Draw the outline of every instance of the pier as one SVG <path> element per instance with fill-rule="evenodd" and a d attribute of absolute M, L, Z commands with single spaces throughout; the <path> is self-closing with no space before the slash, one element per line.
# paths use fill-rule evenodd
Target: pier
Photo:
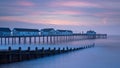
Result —
<path fill-rule="evenodd" d="M 78 40 L 93 39 L 107 38 L 107 34 L 98 34 L 94 35 L 80 34 L 73 34 L 71 35 L 45 35 L 31 36 L 0 36 L 0 45 L 16 45 L 27 44 L 31 45 L 32 44 L 57 44 L 63 42 L 73 41 Z"/>

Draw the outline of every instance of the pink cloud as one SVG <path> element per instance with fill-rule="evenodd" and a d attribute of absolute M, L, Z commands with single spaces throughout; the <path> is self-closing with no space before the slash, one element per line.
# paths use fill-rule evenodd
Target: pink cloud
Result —
<path fill-rule="evenodd" d="M 33 17 L 27 17 L 23 16 L 25 17 L 21 16 L 6 16 L 4 17 L 0 17 L 0 21 L 1 20 L 12 22 L 24 22 L 38 24 L 48 24 L 46 25 L 50 24 L 61 25 L 78 25 L 76 22 L 76 24 L 72 21 L 59 19 L 43 19 L 36 17 L 31 16 Z"/>
<path fill-rule="evenodd" d="M 62 10 L 58 11 L 51 11 L 53 12 L 45 11 L 34 11 L 28 14 L 33 15 L 39 15 L 44 14 L 57 15 L 79 15 L 86 14 L 84 12 L 76 11 L 71 11 L 65 10 Z"/>
<path fill-rule="evenodd" d="M 51 5 L 52 7 L 56 7 L 57 5 L 57 7 L 61 6 L 72 7 L 100 7 L 98 4 L 86 2 L 74 1 L 67 1 L 65 2 L 52 2 Z"/>
<path fill-rule="evenodd" d="M 115 15 L 120 15 L 120 12 L 100 12 L 102 13 L 98 13 L 94 14 L 94 16 L 103 17 L 107 17 Z"/>
<path fill-rule="evenodd" d="M 48 25 L 52 24 L 57 25 L 67 25 L 78 26 L 82 26 L 80 25 L 85 26 L 99 25 L 104 25 L 102 24 L 100 23 L 103 22 L 105 26 L 106 22 L 106 20 L 105 19 L 100 21 L 101 20 L 96 20 L 98 21 L 94 22 L 93 19 L 87 20 L 86 19 L 84 20 L 80 19 L 82 20 L 76 19 L 71 19 L 73 18 L 67 19 L 59 18 L 61 19 L 54 17 L 47 17 L 33 16 L 3 16 L 5 17 L 0 17 L 1 22 L 3 19 L 3 21 L 7 21 L 12 23 L 13 22 L 17 22 L 15 23 L 19 22 L 23 22 L 37 24 L 44 24 Z M 96 23 L 97 22 L 99 23 Z"/>
<path fill-rule="evenodd" d="M 29 1 L 19 1 L 18 0 L 17 5 L 24 6 L 34 6 L 35 4 Z"/>
<path fill-rule="evenodd" d="M 70 15 L 74 15 L 83 14 L 83 12 L 75 11 L 55 11 L 57 12 L 53 12 L 53 14 L 59 14 Z"/>

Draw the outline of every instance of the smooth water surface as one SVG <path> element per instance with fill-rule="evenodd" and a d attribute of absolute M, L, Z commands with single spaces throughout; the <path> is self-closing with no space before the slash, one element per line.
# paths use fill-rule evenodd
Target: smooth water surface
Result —
<path fill-rule="evenodd" d="M 107 38 L 109 39 L 102 39 L 90 40 L 82 41 L 84 40 L 79 41 L 69 42 L 70 43 L 65 43 L 65 45 L 70 45 L 77 46 L 82 44 L 83 42 L 87 44 L 88 43 L 94 43 L 97 45 L 93 48 L 90 48 L 82 50 L 72 52 L 58 55 L 42 58 L 33 60 L 20 62 L 9 64 L 0 65 L 0 68 L 120 68 L 120 36 L 111 36 L 109 37 Z"/>

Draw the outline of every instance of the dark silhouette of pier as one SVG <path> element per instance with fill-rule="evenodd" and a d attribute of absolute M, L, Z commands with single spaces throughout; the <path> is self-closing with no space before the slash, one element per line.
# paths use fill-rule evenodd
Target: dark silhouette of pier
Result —
<path fill-rule="evenodd" d="M 107 38 L 107 34 L 97 34 L 93 35 L 83 34 L 73 34 L 71 35 L 44 35 L 30 36 L 0 36 L 0 45 L 14 45 L 29 44 L 55 44 L 63 42 L 73 41 L 78 40 L 92 39 Z"/>

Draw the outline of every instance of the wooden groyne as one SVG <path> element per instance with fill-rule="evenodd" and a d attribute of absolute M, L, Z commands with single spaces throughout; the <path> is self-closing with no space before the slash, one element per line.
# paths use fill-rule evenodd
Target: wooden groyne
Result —
<path fill-rule="evenodd" d="M 94 47 L 94 43 L 93 45 L 91 45 L 80 47 L 62 47 L 64 48 L 57 47 L 59 48 L 54 47 L 53 49 L 49 47 L 50 48 L 46 49 L 43 47 L 40 49 L 37 47 L 33 50 L 32 51 L 30 47 L 29 46 L 27 50 L 22 50 L 22 48 L 20 47 L 16 50 L 13 49 L 13 51 L 11 47 L 8 47 L 8 50 L 1 50 L 0 53 L 0 64 L 10 63 L 23 61 L 26 60 L 34 59 L 43 57 L 55 55 L 59 54 L 66 53 L 78 50 L 89 48 Z"/>
<path fill-rule="evenodd" d="M 22 47 L 20 47 L 17 49 L 12 49 L 12 47 L 8 47 L 8 49 L 6 50 L 0 50 L 0 64 L 9 63 L 22 61 L 27 60 L 38 58 L 48 56 L 60 54 L 64 53 L 68 53 L 69 52 L 83 49 L 88 48 L 94 47 L 94 45 L 95 44 L 91 45 L 80 47 L 54 47 L 55 48 L 49 47 L 47 50 L 45 47 L 41 47 L 41 48 L 40 50 L 37 46 L 33 51 L 32 48 L 28 47 L 28 49 L 27 50 L 23 50 Z M 42 35 L 34 36 L 0 36 L 0 45 L 23 45 L 28 44 L 26 45 L 36 44 L 34 45 L 39 44 L 37 45 L 44 44 L 55 44 L 65 42 L 72 41 L 81 40 L 88 39 L 92 39 L 107 38 L 107 35 L 105 34 L 97 34 L 93 35 L 81 34 L 73 34 L 71 35 L 54 35 L 40 36 Z"/>
<path fill-rule="evenodd" d="M 14 45 L 29 44 L 29 45 L 32 44 L 55 44 L 63 42 L 72 41 L 84 39 L 94 39 L 103 38 L 107 38 L 107 34 L 97 34 L 93 35 L 83 34 L 74 34 L 70 35 L 49 35 L 45 36 L 47 35 L 43 36 L 45 35 L 31 36 L 0 36 L 0 45 Z"/>

